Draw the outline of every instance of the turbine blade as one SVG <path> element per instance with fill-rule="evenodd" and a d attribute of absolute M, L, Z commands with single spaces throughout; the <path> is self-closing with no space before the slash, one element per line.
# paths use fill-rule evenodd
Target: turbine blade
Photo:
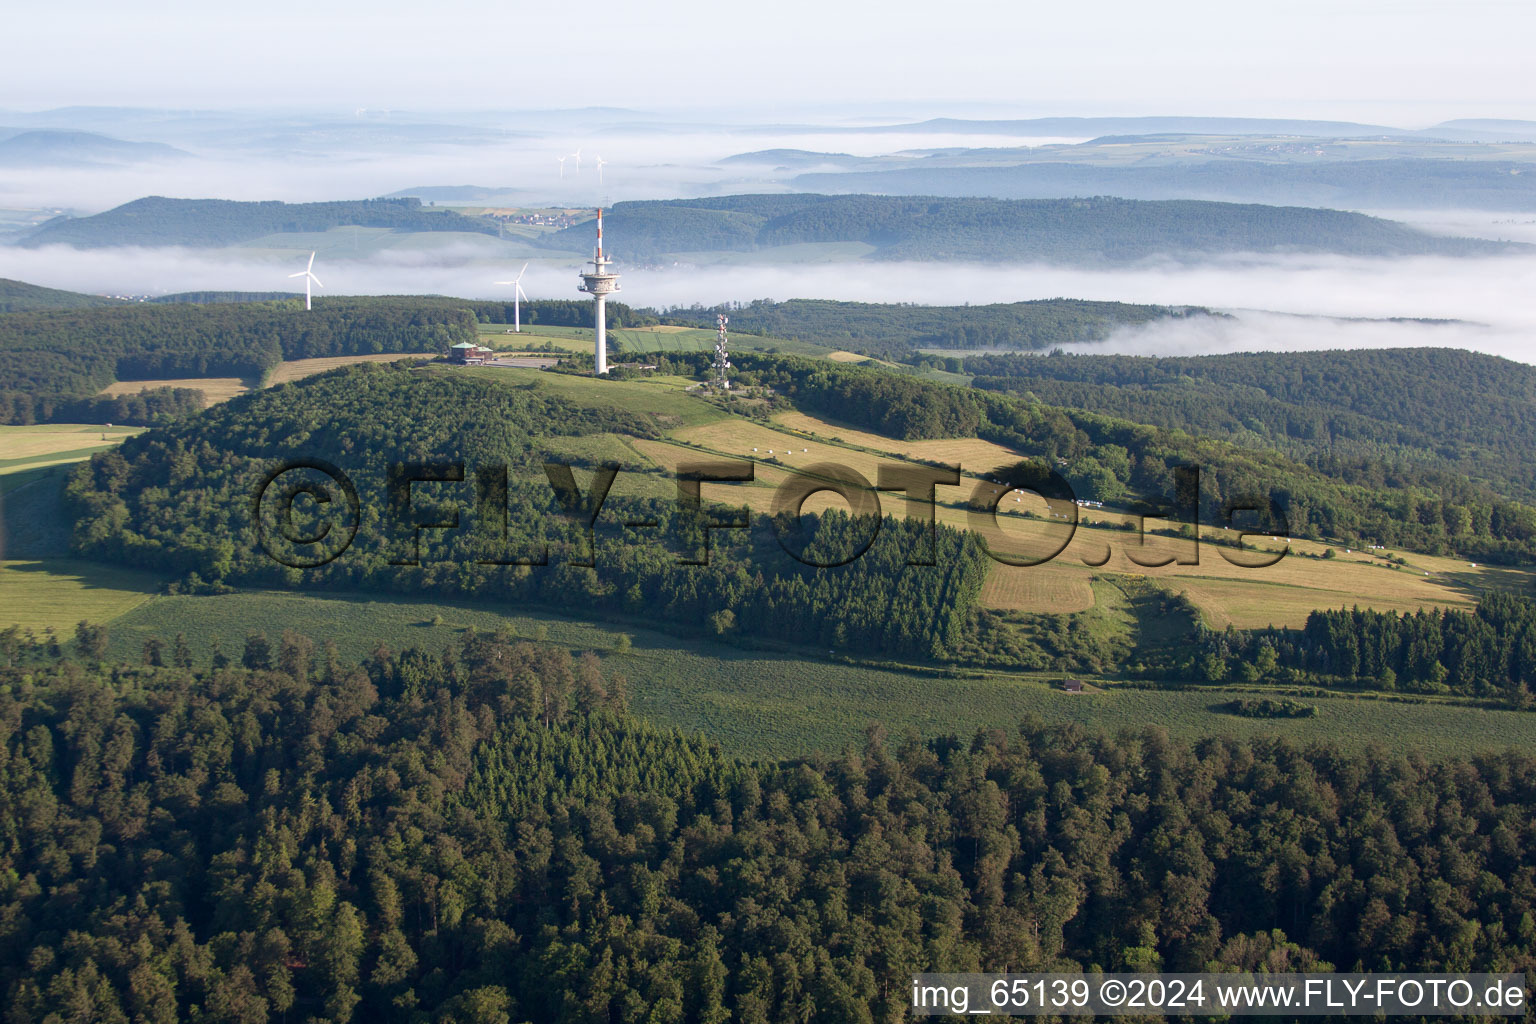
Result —
<path fill-rule="evenodd" d="M 524 267 L 522 269 L 516 279 L 513 283 L 520 282 L 528 269 L 529 263 L 525 263 Z"/>
<path fill-rule="evenodd" d="M 308 274 L 309 277 L 317 287 L 324 287 L 320 280 L 312 274 Z"/>
<path fill-rule="evenodd" d="M 290 279 L 304 277 L 308 275 L 308 271 L 303 272 L 299 272 L 294 274 L 287 275 Z"/>
<path fill-rule="evenodd" d="M 307 271 L 312 269 L 316 256 L 316 252 L 312 251 L 307 268 L 306 267 Z"/>

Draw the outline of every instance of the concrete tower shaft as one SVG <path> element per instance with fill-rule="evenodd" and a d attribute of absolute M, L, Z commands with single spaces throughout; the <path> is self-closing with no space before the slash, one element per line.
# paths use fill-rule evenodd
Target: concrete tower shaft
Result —
<path fill-rule="evenodd" d="M 595 371 L 598 376 L 608 374 L 606 343 L 606 298 L 611 293 L 620 290 L 618 282 L 619 275 L 611 270 L 612 261 L 605 256 L 603 246 L 602 211 L 600 207 L 597 212 L 597 246 L 594 258 L 590 263 L 593 270 L 580 274 L 582 283 L 577 289 L 593 296 L 594 303 L 595 355 Z"/>

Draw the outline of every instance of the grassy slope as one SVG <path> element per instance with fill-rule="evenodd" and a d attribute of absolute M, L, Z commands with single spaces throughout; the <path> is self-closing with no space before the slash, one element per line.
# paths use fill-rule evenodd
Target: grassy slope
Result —
<path fill-rule="evenodd" d="M 701 639 L 683 639 L 637 626 L 516 612 L 490 605 L 255 592 L 215 597 L 157 597 L 111 623 L 114 654 L 136 658 L 146 636 L 185 633 L 199 660 L 207 657 L 215 636 L 226 654 L 238 655 L 245 633 L 258 629 L 274 639 L 286 627 L 331 640 L 348 656 L 363 656 L 381 640 L 396 649 L 413 646 L 435 649 L 458 640 L 466 626 L 488 631 L 505 624 L 525 639 L 543 635 L 549 643 L 608 654 L 612 667 L 629 677 L 633 707 L 647 717 L 704 733 L 747 755 L 786 756 L 818 749 L 831 752 L 860 741 L 866 724 L 877 721 L 896 734 L 911 728 L 922 735 L 970 732 L 978 728 L 1011 728 L 1026 714 L 1108 730 L 1158 725 L 1178 736 L 1284 734 L 1303 742 L 1330 741 L 1356 749 L 1376 742 L 1438 756 L 1536 742 L 1536 715 L 1444 705 L 1414 705 L 1342 698 L 1307 699 L 1320 707 L 1316 718 L 1268 722 L 1214 713 L 1209 706 L 1231 698 L 1229 693 L 1116 690 L 1094 695 L 1071 695 L 1052 688 L 1048 679 L 994 674 L 973 678 L 947 678 L 809 660 L 794 654 L 744 650 Z M 630 653 L 613 653 L 621 631 L 634 637 Z"/>

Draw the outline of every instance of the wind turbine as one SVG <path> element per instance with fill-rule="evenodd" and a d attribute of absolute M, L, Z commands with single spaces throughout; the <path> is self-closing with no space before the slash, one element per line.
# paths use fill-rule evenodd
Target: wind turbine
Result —
<path fill-rule="evenodd" d="M 581 151 L 579 147 L 574 153 L 570 155 L 576 162 L 575 171 L 579 176 L 581 163 Z"/>
<path fill-rule="evenodd" d="M 563 179 L 565 162 L 568 158 L 568 156 L 558 156 L 558 160 L 560 168 L 560 178 Z"/>
<path fill-rule="evenodd" d="M 307 267 L 305 271 L 289 275 L 289 279 L 301 277 L 305 278 L 306 294 L 306 310 L 311 310 L 311 286 L 324 287 L 317 277 L 311 272 L 315 259 L 316 253 L 312 251 Z"/>
<path fill-rule="evenodd" d="M 599 178 L 599 185 L 601 186 L 603 182 L 603 174 L 602 169 L 606 162 L 600 155 L 596 157 L 596 162 Z"/>
<path fill-rule="evenodd" d="M 514 285 L 514 333 L 520 333 L 520 307 L 519 300 L 528 300 L 526 294 L 521 287 L 520 283 L 529 265 L 527 262 L 514 280 L 493 282 L 499 285 Z"/>

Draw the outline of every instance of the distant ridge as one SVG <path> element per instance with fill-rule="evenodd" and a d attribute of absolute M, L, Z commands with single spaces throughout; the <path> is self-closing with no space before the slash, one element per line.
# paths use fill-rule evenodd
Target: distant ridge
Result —
<path fill-rule="evenodd" d="M 123 305 L 123 300 L 45 287 L 10 279 L 0 278 L 0 313 L 28 312 L 86 308 Z"/>
<path fill-rule="evenodd" d="M 20 244 L 29 247 L 60 244 L 81 248 L 121 246 L 166 246 L 215 247 L 231 245 L 273 234 L 323 231 L 346 225 L 409 231 L 456 231 L 497 234 L 497 225 L 446 210 L 427 210 L 418 199 L 402 198 L 296 204 L 150 197 L 86 218 L 55 218 L 23 238 Z"/>
<path fill-rule="evenodd" d="M 790 184 L 808 191 L 1028 199 L 1104 194 L 1142 200 L 1194 199 L 1227 202 L 1256 202 L 1371 209 L 1410 208 L 1436 209 L 1449 204 L 1468 209 L 1536 210 L 1536 165 L 1504 160 L 1464 160 L 1437 158 L 1388 158 L 1307 163 L 1273 163 L 1236 159 L 1186 163 L 1119 166 L 1086 163 L 1043 161 L 997 166 L 943 167 L 809 172 L 795 176 Z"/>
<path fill-rule="evenodd" d="M 232 291 L 193 291 L 153 297 L 148 302 L 162 304 L 186 303 L 195 304 L 226 304 L 259 302 L 303 298 L 303 292 L 271 291 L 252 292 Z"/>
<path fill-rule="evenodd" d="M 23 131 L 0 140 L 0 165 L 9 166 L 91 165 L 159 161 L 189 158 L 189 153 L 161 143 L 131 142 L 83 131 Z"/>
<path fill-rule="evenodd" d="M 1328 137 L 1389 135 L 1400 136 L 1416 134 L 1412 130 L 1360 123 L 1312 120 L 1194 116 L 1142 116 L 1138 117 L 1053 117 L 1011 120 L 978 120 L 951 118 L 936 118 L 914 123 L 839 129 L 864 133 L 899 132 L 972 133 L 1095 137 L 1104 135 L 1176 133 L 1221 134 L 1285 134 Z"/>
<path fill-rule="evenodd" d="M 734 196 L 691 200 L 621 202 L 612 206 L 607 227 L 612 249 L 620 259 L 672 258 L 693 253 L 753 251 L 791 245 L 855 242 L 872 247 L 874 259 L 1039 261 L 1080 265 L 1124 264 L 1157 257 L 1207 257 L 1220 254 L 1298 252 L 1370 256 L 1435 255 L 1479 255 L 1527 249 L 1513 244 L 1432 235 L 1393 221 L 1336 210 L 1192 201 L 1141 201 L 1105 197 L 1021 200 L 916 196 L 791 194 Z M 583 253 L 591 240 L 590 225 L 580 224 L 541 238 L 536 244 Z"/>

